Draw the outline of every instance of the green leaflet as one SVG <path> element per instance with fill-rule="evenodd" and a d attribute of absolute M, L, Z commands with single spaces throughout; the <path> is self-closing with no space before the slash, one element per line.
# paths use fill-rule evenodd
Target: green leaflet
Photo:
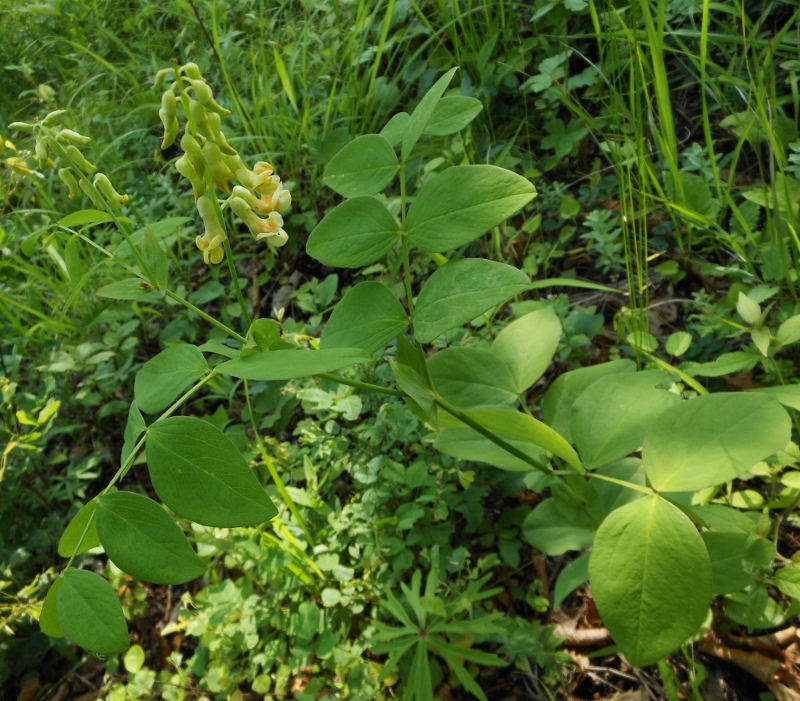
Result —
<path fill-rule="evenodd" d="M 95 654 L 110 655 L 121 652 L 128 648 L 129 643 L 127 627 L 120 602 L 111 584 L 97 574 L 86 570 L 70 569 L 60 574 L 57 595 L 57 616 L 63 633 L 75 643 Z"/>
<path fill-rule="evenodd" d="M 437 104 L 424 132 L 426 135 L 437 136 L 443 136 L 455 133 L 466 127 L 483 109 L 482 103 L 478 99 L 460 95 L 455 95 L 441 98 Z"/>
<path fill-rule="evenodd" d="M 572 441 L 572 435 L 570 427 L 574 402 L 589 386 L 604 376 L 617 373 L 631 373 L 636 371 L 636 364 L 630 360 L 624 359 L 578 369 L 562 374 L 552 383 L 545 394 L 542 405 L 543 421 L 563 436 L 568 441 Z"/>
<path fill-rule="evenodd" d="M 178 344 L 169 347 L 145 363 L 135 377 L 134 390 L 137 404 L 140 410 L 148 414 L 154 414 L 162 412 L 178 399 L 185 390 L 205 375 L 209 368 L 203 355 L 196 346 L 189 344 Z"/>
<path fill-rule="evenodd" d="M 359 348 L 368 353 L 372 353 L 382 348 L 391 340 L 404 331 L 408 324 L 407 314 L 392 292 L 384 285 L 378 282 L 367 281 L 360 283 L 351 289 L 336 306 L 323 330 L 320 341 L 320 348 L 324 350 L 334 348 Z"/>
<path fill-rule="evenodd" d="M 488 405 L 512 404 L 517 398 L 513 376 L 505 362 L 491 351 L 486 349 L 470 347 L 453 347 L 439 352 L 428 359 L 427 365 L 436 390 L 445 400 L 460 408 Z"/>
<path fill-rule="evenodd" d="M 414 320 L 415 338 L 422 343 L 428 343 L 450 329 L 468 322 L 495 306 L 528 289 L 529 279 L 524 272 L 511 266 L 483 259 L 466 258 L 448 262 L 436 270 L 425 283 L 418 297 Z"/>
<path fill-rule="evenodd" d="M 791 422 L 787 413 L 778 402 L 763 393 L 749 392 L 738 392 L 700 396 L 673 407 L 662 413 L 645 436 L 642 454 L 646 472 L 652 486 L 657 490 L 678 492 L 693 491 L 720 484 L 738 476 L 760 461 L 785 447 L 791 439 Z"/>
<path fill-rule="evenodd" d="M 590 557 L 590 553 L 584 553 L 570 563 L 562 570 L 557 579 L 554 589 L 554 596 L 553 607 L 558 608 L 567 596 L 580 586 L 587 582 L 589 578 L 589 574 L 588 569 Z"/>
<path fill-rule="evenodd" d="M 99 210 L 81 210 L 65 216 L 58 222 L 61 226 L 74 228 L 91 224 L 112 221 L 111 216 L 106 213 Z"/>
<path fill-rule="evenodd" d="M 793 566 L 787 566 L 777 571 L 775 575 L 777 587 L 785 594 L 795 599 L 800 599 L 800 569 Z"/>
<path fill-rule="evenodd" d="M 58 619 L 57 608 L 57 601 L 60 578 L 56 578 L 52 584 L 44 600 L 39 619 L 40 630 L 46 635 L 58 638 L 64 637 L 65 633 L 62 629 Z"/>
<path fill-rule="evenodd" d="M 393 147 L 397 146 L 402 140 L 406 129 L 410 120 L 410 115 L 406 112 L 399 112 L 390 119 L 380 132 L 380 135 L 387 139 Z"/>
<path fill-rule="evenodd" d="M 414 411 L 422 420 L 427 420 L 435 425 L 437 420 L 435 396 L 424 380 L 414 368 L 408 365 L 389 359 L 389 363 L 393 373 L 398 388 L 409 396 L 416 406 L 410 405 L 412 409 L 419 408 L 423 416 L 419 416 L 419 412 Z"/>
<path fill-rule="evenodd" d="M 748 391 L 761 393 L 771 397 L 783 405 L 800 411 L 800 384 L 795 383 L 786 385 L 758 388 Z"/>
<path fill-rule="evenodd" d="M 449 84 L 457 68 L 453 68 L 438 80 L 425 95 L 412 113 L 403 133 L 401 152 L 401 160 L 405 164 L 413 148 L 426 128 L 442 95 Z"/>
<path fill-rule="evenodd" d="M 485 463 L 506 471 L 529 473 L 533 469 L 531 465 L 511 454 L 471 428 L 467 427 L 444 427 L 439 432 L 434 442 L 434 448 L 443 453 L 459 459 Z M 500 438 L 537 461 L 543 466 L 548 463 L 543 449 L 529 442 L 498 433 Z M 440 421 L 446 413 L 440 412 Z"/>
<path fill-rule="evenodd" d="M 550 363 L 557 348 L 561 335 L 561 323 L 557 315 L 550 309 L 541 309 L 525 315 L 505 327 L 497 336 L 492 344 L 492 351 L 506 362 L 512 373 L 517 393 L 521 393 L 533 385 L 544 373 Z"/>
<path fill-rule="evenodd" d="M 405 229 L 409 242 L 427 252 L 442 252 L 462 246 L 477 238 L 515 213 L 536 196 L 535 187 L 526 179 L 510 171 L 492 165 L 467 165 L 449 167 L 424 185 L 409 209 L 405 224 Z"/>
<path fill-rule="evenodd" d="M 348 198 L 361 195 L 372 195 L 381 191 L 391 182 L 398 170 L 398 161 L 391 143 L 383 136 L 376 134 L 368 134 L 356 138 L 341 149 L 331 160 L 326 167 L 323 177 L 325 184 L 338 193 Z"/>
<path fill-rule="evenodd" d="M 168 276 L 168 261 L 166 255 L 162 249 L 160 244 L 154 233 L 148 228 L 143 236 L 141 241 L 138 245 L 141 255 L 142 262 L 147 276 L 151 284 L 161 292 L 164 292 L 167 286 Z"/>
<path fill-rule="evenodd" d="M 561 503 L 554 498 L 548 498 L 539 503 L 526 519 L 523 526 L 525 540 L 541 551 L 552 556 L 560 555 L 571 550 L 582 550 L 592 544 L 598 526 L 588 515 L 585 510 L 578 506 Z"/>
<path fill-rule="evenodd" d="M 96 528 L 96 522 L 94 518 L 96 503 L 96 499 L 92 499 L 84 505 L 71 521 L 60 538 L 58 546 L 58 552 L 60 556 L 67 558 L 77 555 L 99 546 L 100 544 Z"/>
<path fill-rule="evenodd" d="M 589 566 L 590 581 L 595 602 L 607 628 L 631 664 L 645 666 L 657 662 L 678 647 L 698 629 L 707 614 L 712 595 L 711 565 L 702 539 L 692 523 L 679 509 L 657 496 L 645 496 L 615 511 L 600 526 L 595 539 Z"/>
<path fill-rule="evenodd" d="M 322 350 L 278 350 L 255 354 L 227 361 L 214 368 L 218 373 L 249 380 L 284 380 L 337 370 L 356 364 L 371 360 L 370 355 L 360 348 L 330 348 Z"/>
<path fill-rule="evenodd" d="M 195 553 L 183 532 L 162 507 L 147 497 L 129 492 L 121 491 L 102 495 L 98 498 L 96 512 L 97 532 L 108 557 L 123 571 L 143 581 L 159 584 L 180 584 L 197 578 L 205 572 L 207 566 Z"/>
<path fill-rule="evenodd" d="M 121 300 L 129 300 L 145 302 L 156 302 L 163 298 L 154 286 L 138 278 L 131 278 L 106 285 L 100 288 L 96 292 L 97 296 L 107 298 Z"/>
<path fill-rule="evenodd" d="M 253 525 L 271 519 L 277 514 L 277 510 L 244 459 L 229 438 L 211 423 L 192 417 L 171 417 L 154 423 L 148 430 L 146 449 L 150 474 L 156 491 L 164 503 L 178 515 L 204 525 L 222 527 Z"/>
<path fill-rule="evenodd" d="M 728 594 L 749 586 L 753 581 L 752 565 L 770 566 L 775 556 L 775 549 L 772 542 L 750 533 L 722 532 L 708 531 L 701 534 L 711 562 L 714 587 L 714 594 Z"/>
<path fill-rule="evenodd" d="M 669 381 L 667 373 L 655 370 L 631 374 L 625 373 L 609 375 L 594 382 L 575 401 L 572 409 L 571 434 L 580 455 L 587 467 L 594 468 L 616 461 L 640 448 L 647 430 L 664 410 L 681 402 L 680 396 L 663 389 L 656 389 L 656 385 Z"/>
<path fill-rule="evenodd" d="M 373 263 L 383 256 L 396 244 L 400 242 L 400 229 L 394 218 L 382 203 L 374 197 L 364 195 L 352 198 L 340 204 L 324 218 L 312 232 L 305 248 L 310 255 L 326 265 L 335 267 L 358 268 Z"/>

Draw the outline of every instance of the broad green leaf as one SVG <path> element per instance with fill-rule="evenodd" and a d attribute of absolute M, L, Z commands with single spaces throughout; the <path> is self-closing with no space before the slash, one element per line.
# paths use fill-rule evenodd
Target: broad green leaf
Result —
<path fill-rule="evenodd" d="M 526 274 L 518 269 L 508 265 L 483 259 L 466 258 L 448 262 L 436 270 L 425 283 L 417 299 L 414 323 L 416 339 L 422 343 L 428 343 L 450 329 L 471 321 L 493 307 L 526 290 L 530 284 Z"/>
<path fill-rule="evenodd" d="M 533 417 L 512 409 L 496 408 L 468 409 L 464 414 L 492 432 L 537 446 L 561 458 L 579 472 L 584 472 L 579 459 L 574 449 L 557 433 L 551 428 Z M 463 423 L 448 415 L 440 419 L 442 426 L 463 427 Z"/>
<path fill-rule="evenodd" d="M 248 337 L 253 339 L 258 349 L 263 352 L 269 351 L 273 346 L 281 340 L 280 327 L 276 321 L 272 319 L 262 319 L 264 318 L 253 321 L 248 332 Z"/>
<path fill-rule="evenodd" d="M 713 531 L 739 533 L 756 533 L 759 515 L 756 511 L 747 513 L 730 507 L 717 504 L 710 504 L 703 506 L 692 506 L 692 510 L 702 519 L 706 522 Z"/>
<path fill-rule="evenodd" d="M 673 356 L 679 356 L 684 354 L 689 348 L 693 339 L 690 334 L 686 332 L 677 332 L 670 335 L 666 345 L 666 349 L 669 354 Z"/>
<path fill-rule="evenodd" d="M 155 287 L 144 281 L 138 278 L 131 278 L 106 285 L 100 288 L 96 292 L 97 296 L 111 299 L 139 301 L 146 302 L 155 302 L 161 300 L 162 296 Z"/>
<path fill-rule="evenodd" d="M 425 418 L 435 425 L 437 420 L 435 396 L 424 380 L 415 369 L 410 366 L 390 359 L 389 363 L 399 389 L 409 396 L 422 412 Z"/>
<path fill-rule="evenodd" d="M 61 537 L 58 546 L 58 552 L 61 557 L 67 558 L 83 553 L 100 545 L 96 527 L 95 515 L 96 499 L 93 499 L 86 503 L 70 522 Z"/>
<path fill-rule="evenodd" d="M 536 196 L 536 189 L 527 179 L 510 171 L 491 165 L 465 165 L 449 167 L 424 185 L 409 209 L 405 224 L 405 229 L 409 241 L 423 250 L 431 253 L 447 251 L 464 245 L 487 232 L 518 211 Z"/>
<path fill-rule="evenodd" d="M 102 495 L 98 498 L 96 512 L 97 532 L 106 554 L 118 568 L 138 579 L 157 584 L 180 584 L 197 578 L 205 572 L 207 566 L 195 553 L 183 532 L 162 507 L 149 498 L 130 492 L 121 491 Z"/>
<path fill-rule="evenodd" d="M 391 143 L 383 136 L 376 134 L 366 134 L 355 139 L 341 149 L 331 160 L 324 171 L 323 180 L 331 189 L 348 198 L 363 195 L 372 195 L 381 191 L 391 182 L 398 170 L 398 161 Z"/>
<path fill-rule="evenodd" d="M 73 228 L 96 223 L 107 222 L 112 220 L 111 216 L 106 213 L 99 210 L 82 210 L 70 214 L 62 218 L 58 223 L 63 226 Z"/>
<path fill-rule="evenodd" d="M 716 377 L 748 370 L 754 368 L 761 358 L 757 355 L 743 351 L 734 351 L 736 352 L 727 353 L 720 355 L 716 360 L 706 363 L 688 363 L 681 366 L 681 370 L 691 376 Z"/>
<path fill-rule="evenodd" d="M 146 446 L 148 465 L 154 487 L 162 501 L 176 514 L 204 525 L 222 527 L 253 525 L 274 518 L 277 510 L 252 471 L 231 440 L 217 428 L 208 422 L 192 417 L 171 417 L 156 422 L 149 428 Z"/>
<path fill-rule="evenodd" d="M 393 147 L 397 146 L 402 140 L 410 120 L 410 115 L 406 112 L 400 112 L 393 116 L 380 132 L 380 135 L 387 139 Z"/>
<path fill-rule="evenodd" d="M 445 427 L 440 430 L 434 442 L 434 448 L 443 453 L 462 460 L 485 463 L 503 470 L 527 473 L 534 469 L 530 464 L 516 457 L 494 443 L 473 429 L 466 427 L 457 428 Z M 533 459 L 543 467 L 548 463 L 543 449 L 527 441 L 517 439 L 501 434 L 497 434 L 505 441 Z M 440 412 L 440 419 L 445 415 Z"/>
<path fill-rule="evenodd" d="M 699 628 L 707 614 L 712 595 L 712 578 L 711 565 L 703 541 L 692 522 L 677 508 L 659 497 L 647 496 L 614 511 L 601 525 L 595 538 L 589 566 L 590 581 L 594 599 L 604 623 L 630 663 L 636 666 L 646 666 L 660 660 L 677 648 Z"/>
<path fill-rule="evenodd" d="M 668 374 L 662 371 L 654 370 L 632 374 L 618 373 L 601 378 L 592 384 L 578 397 L 573 406 L 571 424 L 571 434 L 580 455 L 587 467 L 594 468 L 619 460 L 640 448 L 646 432 L 659 415 L 668 408 L 682 402 L 679 395 L 664 389 L 656 389 L 657 385 L 668 382 Z"/>
<path fill-rule="evenodd" d="M 636 365 L 633 361 L 624 359 L 582 368 L 562 374 L 554 381 L 545 394 L 542 405 L 543 420 L 568 441 L 572 442 L 571 423 L 573 406 L 576 399 L 593 383 L 605 376 L 618 373 L 632 373 L 636 371 Z"/>
<path fill-rule="evenodd" d="M 360 348 L 331 348 L 323 350 L 276 350 L 227 361 L 215 367 L 215 372 L 243 379 L 254 380 L 285 380 L 329 372 L 371 360 L 370 355 Z"/>
<path fill-rule="evenodd" d="M 320 341 L 320 348 L 324 350 L 334 348 L 359 348 L 368 353 L 372 353 L 382 348 L 391 340 L 404 331 L 408 324 L 407 314 L 392 292 L 382 283 L 367 281 L 354 286 L 337 304 L 323 330 Z"/>
<path fill-rule="evenodd" d="M 125 654 L 123 658 L 123 663 L 126 671 L 133 675 L 137 674 L 142 669 L 146 657 L 143 648 L 138 644 L 130 647 Z"/>
<path fill-rule="evenodd" d="M 800 410 L 800 384 L 795 383 L 786 385 L 779 385 L 768 387 L 757 388 L 749 391 L 769 396 L 784 406 L 792 408 L 796 410 Z"/>
<path fill-rule="evenodd" d="M 777 401 L 762 393 L 748 392 L 703 395 L 673 407 L 661 414 L 645 436 L 642 455 L 648 479 L 654 488 L 660 491 L 685 492 L 711 487 L 733 479 L 760 461 L 785 447 L 791 439 L 791 422 L 788 414 Z"/>
<path fill-rule="evenodd" d="M 800 341 L 800 315 L 796 315 L 783 322 L 779 328 L 777 334 L 778 342 L 783 346 L 792 344 Z"/>
<path fill-rule="evenodd" d="M 505 360 L 513 375 L 517 393 L 521 393 L 530 387 L 542 376 L 549 365 L 556 350 L 561 336 L 561 321 L 551 309 L 541 309 L 525 315 L 505 327 L 498 335 L 492 344 L 493 352 Z"/>
<path fill-rule="evenodd" d="M 588 516 L 584 510 L 576 506 L 569 507 L 553 498 L 548 498 L 541 502 L 528 516 L 523 525 L 523 533 L 526 541 L 547 555 L 556 556 L 571 550 L 582 550 L 592 545 L 598 525 Z"/>
<path fill-rule="evenodd" d="M 800 568 L 791 565 L 778 570 L 775 575 L 776 581 L 778 589 L 785 594 L 795 599 L 800 599 Z"/>
<path fill-rule="evenodd" d="M 140 410 L 148 414 L 155 414 L 165 410 L 180 397 L 182 393 L 206 374 L 209 369 L 204 357 L 198 348 L 191 344 L 176 344 L 169 347 L 145 363 L 136 375 L 134 385 L 135 398 Z"/>
<path fill-rule="evenodd" d="M 438 80 L 428 91 L 414 110 L 405 128 L 402 141 L 401 154 L 401 161 L 405 163 L 414 147 L 426 128 L 442 95 L 449 84 L 457 68 L 453 68 Z"/>
<path fill-rule="evenodd" d="M 400 242 L 400 229 L 395 219 L 379 200 L 370 196 L 358 196 L 343 202 L 327 215 L 312 232 L 308 240 L 306 248 L 309 255 L 326 265 L 335 267 L 358 268 L 373 263 L 382 257 L 396 244 Z"/>
<path fill-rule="evenodd" d="M 613 511 L 643 496 L 642 492 L 619 484 L 600 479 L 592 479 L 591 483 L 599 498 L 597 504 L 597 513 L 604 518 Z M 645 472 L 641 460 L 634 458 L 625 458 L 600 468 L 594 472 L 596 474 L 642 486 L 646 483 Z"/>
<path fill-rule="evenodd" d="M 82 256 L 82 251 L 83 247 L 80 238 L 76 235 L 72 235 L 65 246 L 64 257 L 70 282 L 73 288 L 78 283 L 86 272 L 86 266 Z"/>
<path fill-rule="evenodd" d="M 482 103 L 477 99 L 465 96 L 456 95 L 441 98 L 437 104 L 425 130 L 425 134 L 435 136 L 443 136 L 455 133 L 466 127 L 483 109 Z"/>
<path fill-rule="evenodd" d="M 168 261 L 166 255 L 162 249 L 160 244 L 154 233 L 148 229 L 145 233 L 138 247 L 140 251 L 144 271 L 152 285 L 162 292 L 164 292 L 167 286 L 168 276 Z"/>
<path fill-rule="evenodd" d="M 512 404 L 517 398 L 513 376 L 510 370 L 504 361 L 488 349 L 469 347 L 453 347 L 439 352 L 428 359 L 427 365 L 436 390 L 445 400 L 460 408 L 491 405 Z"/>
<path fill-rule="evenodd" d="M 771 598 L 765 584 L 753 584 L 747 592 L 735 592 L 725 597 L 723 608 L 725 614 L 736 623 L 753 629 L 758 628 L 764 629 L 777 627 L 784 622 L 785 616 L 783 609 L 775 600 Z"/>
<path fill-rule="evenodd" d="M 62 629 L 58 619 L 57 608 L 57 601 L 60 578 L 56 578 L 52 584 L 45 598 L 39 618 L 40 630 L 46 635 L 58 638 L 64 637 L 65 633 Z"/>
<path fill-rule="evenodd" d="M 580 586 L 586 583 L 589 578 L 589 574 L 588 570 L 590 557 L 590 553 L 584 553 L 567 565 L 560 573 L 556 581 L 554 589 L 554 596 L 553 607 L 558 608 L 567 596 Z"/>
<path fill-rule="evenodd" d="M 753 582 L 753 565 L 764 566 L 771 565 L 775 555 L 775 549 L 773 543 L 752 533 L 722 532 L 708 531 L 701 534 L 711 562 L 714 594 L 728 594 L 745 588 Z"/>
<path fill-rule="evenodd" d="M 116 593 L 109 582 L 95 573 L 86 570 L 70 569 L 60 574 L 57 598 L 57 611 L 59 623 L 65 635 L 75 643 L 87 650 L 99 655 L 112 655 L 123 651 L 129 647 L 128 631 L 121 605 Z"/>

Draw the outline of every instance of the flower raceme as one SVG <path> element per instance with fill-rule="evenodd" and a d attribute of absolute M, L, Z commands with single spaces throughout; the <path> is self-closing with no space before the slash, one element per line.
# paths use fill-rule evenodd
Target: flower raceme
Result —
<path fill-rule="evenodd" d="M 179 142 L 184 153 L 174 162 L 177 172 L 190 182 L 200 216 L 206 229 L 195 240 L 207 264 L 219 264 L 224 258 L 224 243 L 227 237 L 219 212 L 227 205 L 259 241 L 266 241 L 275 246 L 283 246 L 289 238 L 284 230 L 282 213 L 291 206 L 291 193 L 283 187 L 271 164 L 260 161 L 251 170 L 227 140 L 221 126 L 221 118 L 230 115 L 230 111 L 218 104 L 196 64 L 188 63 L 183 66 L 161 70 L 156 76 L 155 87 L 161 86 L 171 77 L 172 81 L 162 95 L 159 115 L 164 126 L 162 149 L 166 149 L 176 141 L 181 128 L 180 117 L 184 120 L 184 132 Z M 217 189 L 223 193 L 231 193 L 227 200 L 220 203 L 216 193 Z M 232 192 L 230 180 L 237 180 Z M 215 199 L 220 207 L 214 206 Z"/>

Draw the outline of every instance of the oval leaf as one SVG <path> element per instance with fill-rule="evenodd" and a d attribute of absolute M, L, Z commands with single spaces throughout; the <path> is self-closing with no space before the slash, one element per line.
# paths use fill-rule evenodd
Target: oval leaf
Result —
<path fill-rule="evenodd" d="M 99 546 L 100 542 L 96 528 L 95 514 L 96 498 L 86 503 L 71 521 L 62 535 L 58 545 L 58 552 L 61 557 L 68 558 L 85 552 Z"/>
<path fill-rule="evenodd" d="M 585 510 L 566 504 L 559 504 L 555 498 L 548 498 L 541 502 L 528 516 L 523 525 L 523 532 L 525 540 L 546 554 L 556 556 L 571 550 L 581 550 L 591 545 L 595 537 L 596 525 L 589 517 Z"/>
<path fill-rule="evenodd" d="M 226 527 L 246 526 L 269 520 L 277 514 L 277 510 L 244 459 L 229 438 L 212 424 L 193 417 L 171 417 L 154 423 L 148 430 L 146 449 L 147 460 L 154 487 L 162 501 L 176 514 L 207 526 Z"/>
<path fill-rule="evenodd" d="M 64 637 L 65 633 L 62 629 L 58 619 L 57 608 L 57 601 L 60 578 L 56 578 L 45 597 L 39 619 L 40 630 L 46 635 L 58 638 Z"/>
<path fill-rule="evenodd" d="M 536 196 L 536 189 L 527 179 L 510 171 L 492 165 L 467 165 L 450 167 L 425 184 L 410 207 L 405 225 L 409 241 L 423 250 L 429 252 L 443 252 L 466 244 L 485 233 L 518 211 Z"/>
<path fill-rule="evenodd" d="M 208 366 L 203 355 L 196 346 L 189 344 L 177 344 L 169 347 L 144 364 L 135 377 L 134 389 L 136 401 L 140 410 L 148 414 L 156 414 L 166 409 L 181 396 L 183 392 L 202 377 L 208 370 Z"/>
<path fill-rule="evenodd" d="M 339 151 L 331 160 L 325 170 L 322 180 L 332 189 L 347 198 L 362 195 L 373 195 L 384 189 L 391 181 L 398 170 L 398 161 L 391 143 L 383 136 L 376 134 L 368 134 L 356 138 Z"/>
<path fill-rule="evenodd" d="M 393 147 L 398 145 L 402 140 L 406 129 L 410 120 L 410 115 L 406 112 L 399 112 L 393 116 L 380 132 L 380 135 L 387 139 Z"/>
<path fill-rule="evenodd" d="M 693 491 L 717 485 L 735 478 L 763 459 L 786 447 L 791 438 L 791 422 L 789 416 L 779 403 L 766 394 L 737 392 L 700 396 L 672 408 L 661 414 L 645 436 L 642 455 L 648 480 L 656 490 L 674 492 Z"/>
<path fill-rule="evenodd" d="M 423 97 L 413 112 L 404 131 L 401 150 L 401 157 L 404 164 L 407 160 L 409 155 L 426 128 L 442 95 L 449 84 L 457 68 L 452 68 L 435 83 Z"/>
<path fill-rule="evenodd" d="M 430 119 L 424 133 L 433 136 L 443 136 L 455 133 L 466 127 L 483 109 L 482 103 L 474 98 L 465 96 L 455 95 L 442 98 L 438 102 Z"/>
<path fill-rule="evenodd" d="M 335 307 L 321 335 L 320 346 L 322 350 L 337 348 L 359 348 L 368 353 L 372 353 L 383 347 L 391 340 L 404 331 L 408 323 L 408 318 L 404 309 L 392 292 L 384 285 L 378 282 L 366 281 L 354 286 Z"/>
<path fill-rule="evenodd" d="M 256 354 L 224 362 L 215 368 L 216 372 L 243 379 L 254 380 L 285 380 L 313 375 L 324 372 L 329 372 L 371 360 L 370 355 L 360 348 L 333 348 L 324 350 L 279 350 Z"/>
<path fill-rule="evenodd" d="M 503 360 L 487 349 L 464 347 L 454 347 L 439 352 L 427 360 L 428 368 L 436 390 L 444 399 L 458 407 L 468 407 L 509 404 L 517 400 L 513 375 Z"/>
<path fill-rule="evenodd" d="M 311 233 L 306 246 L 308 254 L 326 265 L 337 267 L 355 268 L 371 264 L 383 256 L 399 241 L 400 229 L 393 216 L 379 200 L 370 196 L 359 196 L 345 201 L 328 214 Z"/>
<path fill-rule="evenodd" d="M 101 495 L 97 500 L 96 517 L 98 535 L 107 555 L 116 566 L 137 579 L 157 584 L 179 584 L 193 580 L 202 575 L 206 569 L 205 563 L 197 556 L 183 532 L 162 507 L 147 497 L 129 492 L 118 492 Z"/>
<path fill-rule="evenodd" d="M 772 564 L 775 554 L 774 543 L 751 533 L 721 532 L 709 531 L 701 534 L 710 558 L 713 578 L 714 594 L 725 595 L 745 588 L 753 583 L 753 565 L 768 566 Z"/>
<path fill-rule="evenodd" d="M 440 430 L 434 442 L 434 448 L 445 454 L 462 460 L 485 463 L 506 471 L 529 473 L 533 470 L 531 464 L 516 457 L 471 428 L 445 427 Z M 542 449 L 530 442 L 517 439 L 498 433 L 503 440 L 535 460 L 543 467 L 547 465 L 547 459 Z M 439 419 L 443 420 L 444 414 L 440 412 Z"/>
<path fill-rule="evenodd" d="M 97 296 L 110 299 L 140 301 L 145 302 L 155 302 L 161 300 L 161 295 L 157 290 L 144 280 L 137 278 L 131 278 L 106 285 L 100 288 L 96 292 Z"/>
<path fill-rule="evenodd" d="M 98 210 L 83 210 L 69 214 L 57 222 L 64 227 L 77 227 L 96 223 L 107 222 L 112 220 L 111 216 L 105 212 Z"/>
<path fill-rule="evenodd" d="M 657 662 L 677 648 L 698 629 L 707 614 L 712 595 L 712 579 L 711 566 L 703 541 L 692 522 L 679 509 L 657 496 L 645 496 L 613 512 L 600 527 L 595 538 L 589 566 L 590 582 L 594 599 L 605 625 L 632 665 L 644 666 Z"/>
<path fill-rule="evenodd" d="M 473 320 L 486 311 L 527 289 L 530 282 L 526 274 L 518 269 L 508 265 L 483 259 L 459 259 L 445 264 L 436 270 L 426 282 L 418 297 L 414 322 L 416 339 L 426 344 L 448 330 Z"/>
<path fill-rule="evenodd" d="M 668 382 L 668 373 L 655 370 L 632 374 L 624 373 L 604 377 L 591 384 L 574 403 L 571 422 L 571 433 L 582 460 L 590 468 L 608 464 L 626 456 L 640 448 L 649 427 L 668 408 L 682 402 L 680 396 L 665 389 L 656 389 L 657 385 Z"/>
<path fill-rule="evenodd" d="M 95 573 L 84 570 L 70 569 L 61 573 L 57 597 L 57 611 L 59 623 L 65 635 L 78 645 L 91 652 L 101 655 L 109 655 L 121 652 L 129 647 L 128 631 L 121 605 L 116 593 L 109 582 Z"/>
<path fill-rule="evenodd" d="M 523 316 L 507 326 L 499 333 L 492 344 L 492 351 L 504 360 L 512 372 L 517 393 L 521 393 L 534 384 L 544 373 L 550 363 L 557 348 L 561 335 L 561 323 L 557 315 L 550 309 L 540 309 Z"/>

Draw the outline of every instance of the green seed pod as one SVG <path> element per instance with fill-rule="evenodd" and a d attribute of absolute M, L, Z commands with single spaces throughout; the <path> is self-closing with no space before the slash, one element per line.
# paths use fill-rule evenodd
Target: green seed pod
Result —
<path fill-rule="evenodd" d="M 196 139 L 186 131 L 181 139 L 181 147 L 188 156 L 199 176 L 202 177 L 205 169 L 205 160 L 202 149 Z"/>
<path fill-rule="evenodd" d="M 90 137 L 81 135 L 73 130 L 67 129 L 63 129 L 57 134 L 56 139 L 61 143 L 77 144 L 76 145 L 89 143 L 91 141 Z"/>
<path fill-rule="evenodd" d="M 43 121 L 43 124 L 49 126 L 57 125 L 61 122 L 62 118 L 66 111 L 64 110 L 58 110 L 50 112 Z"/>
<path fill-rule="evenodd" d="M 189 62 L 184 65 L 181 69 L 187 77 L 191 80 L 202 80 L 202 76 L 198 66 L 194 62 Z"/>
<path fill-rule="evenodd" d="M 68 155 L 77 166 L 82 170 L 89 173 L 96 171 L 96 167 L 86 159 L 79 149 L 72 145 L 68 145 L 65 150 Z"/>
<path fill-rule="evenodd" d="M 174 68 L 168 68 L 162 69 L 157 72 L 154 82 L 153 87 L 156 88 L 163 84 L 166 78 L 170 73 L 174 73 Z"/>
<path fill-rule="evenodd" d="M 176 170 L 184 177 L 189 180 L 192 186 L 195 199 L 199 199 L 205 192 L 206 186 L 202 178 L 198 175 L 191 161 L 188 156 L 185 154 L 175 162 Z"/>
<path fill-rule="evenodd" d="M 161 146 L 162 151 L 169 148 L 175 141 L 179 132 L 179 124 L 177 117 L 166 114 L 162 108 L 159 112 L 159 116 L 164 126 L 164 133 Z"/>
<path fill-rule="evenodd" d="M 95 193 L 88 185 L 85 181 L 81 180 L 80 183 L 80 188 L 92 202 L 96 208 L 102 211 L 106 211 L 106 205 Z"/>
<path fill-rule="evenodd" d="M 77 178 L 71 168 L 67 167 L 59 169 L 58 174 L 63 183 L 69 188 L 69 199 L 75 199 L 79 197 L 81 192 Z"/>
<path fill-rule="evenodd" d="M 119 206 L 126 204 L 129 200 L 129 196 L 118 193 L 115 189 L 106 175 L 102 173 L 97 173 L 93 183 L 107 198 L 115 202 Z"/>
<path fill-rule="evenodd" d="M 172 117 L 177 117 L 177 99 L 171 87 L 162 94 L 161 103 L 161 109 L 168 115 Z"/>
<path fill-rule="evenodd" d="M 14 122 L 9 124 L 9 128 L 17 131 L 26 132 L 32 132 L 34 129 L 34 125 L 23 122 Z"/>

